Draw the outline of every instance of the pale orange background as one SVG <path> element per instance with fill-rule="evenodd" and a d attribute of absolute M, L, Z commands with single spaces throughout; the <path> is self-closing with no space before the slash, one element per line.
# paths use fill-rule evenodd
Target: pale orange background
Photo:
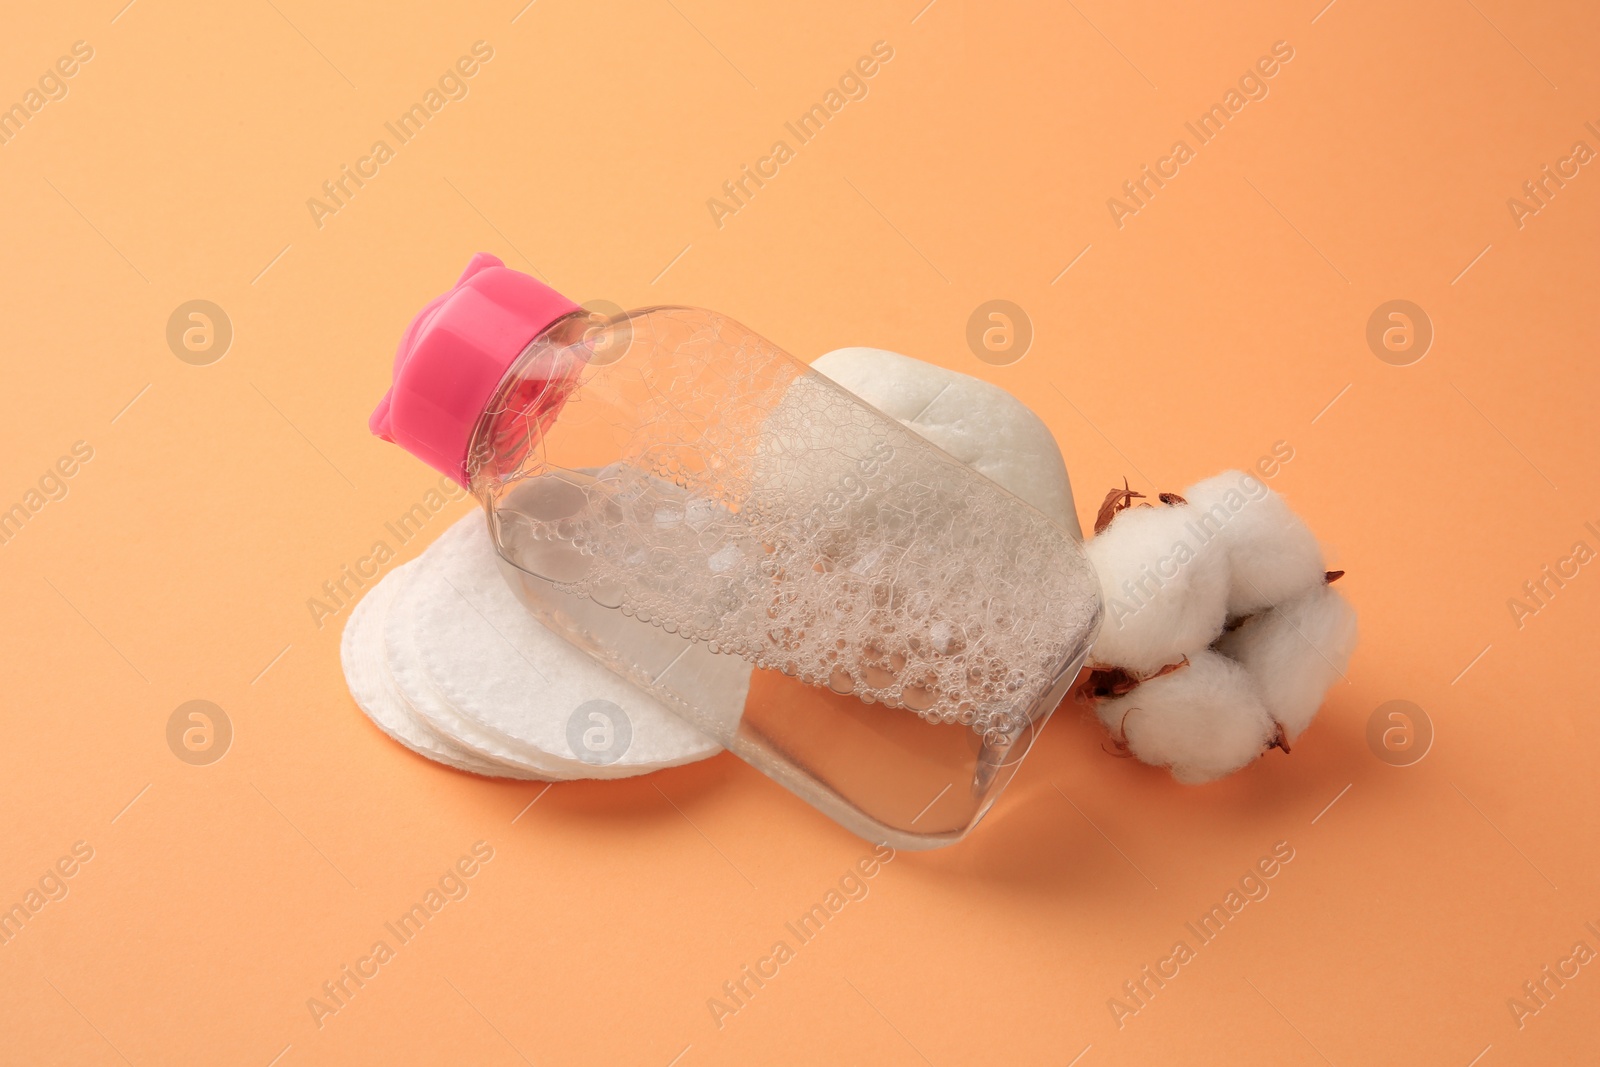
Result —
<path fill-rule="evenodd" d="M 1591 963 L 1519 1031 L 1505 1002 L 1600 923 L 1594 674 L 1600 575 L 1587 568 L 1519 630 L 1506 602 L 1600 519 L 1594 419 L 1600 175 L 1592 163 L 1520 230 L 1505 202 L 1600 121 L 1600 18 L 1591 5 L 1461 2 L 991 5 L 965 0 L 769 5 L 692 0 L 325 4 L 296 0 L 102 0 L 18 7 L 0 38 L 0 102 L 10 102 L 81 38 L 96 55 L 0 154 L 5 220 L 0 506 L 10 507 L 79 439 L 95 457 L 0 553 L 6 632 L 0 903 L 14 903 L 79 839 L 94 857 L 0 954 L 0 1061 L 31 1064 L 668 1063 L 1551 1064 L 1594 1055 L 1600 967 Z M 849 343 L 889 347 L 1000 383 L 1036 407 L 1062 444 L 1086 522 L 1108 485 L 1168 490 L 1291 443 L 1295 456 L 1273 482 L 1324 538 L 1361 615 L 1362 646 L 1302 744 L 1201 789 L 1105 753 L 1093 719 L 1068 704 L 975 836 L 937 854 L 901 855 L 720 1031 L 705 1006 L 869 849 L 733 757 L 623 783 L 539 785 L 479 780 L 416 759 L 376 732 L 348 698 L 337 658 L 342 613 L 318 630 L 305 603 L 434 484 L 427 470 L 365 429 L 403 325 L 481 249 L 582 299 L 699 304 L 728 313 L 805 359 Z M 1269 88 L 1120 231 L 1105 203 L 1279 39 L 1296 50 Z M 304 204 L 478 39 L 496 50 L 469 88 L 319 230 Z M 720 230 L 704 204 L 880 39 L 896 51 L 869 88 Z M 1119 1030 L 1106 1004 L 1279 840 L 1296 856 L 1225 932 Z M 479 839 L 496 858 L 346 1006 L 317 1029 L 305 1004 Z M 1363 338 L 1372 309 L 1395 297 L 1420 303 L 1438 331 L 1427 358 L 1407 368 L 1380 363 Z M 963 338 L 973 308 L 1000 297 L 1027 309 L 1037 338 L 1014 366 L 980 364 Z M 222 305 L 237 335 L 221 362 L 191 367 L 166 347 L 167 316 L 196 297 Z M 1438 734 L 1426 759 L 1399 769 L 1368 750 L 1367 718 L 1391 698 L 1419 704 Z M 219 703 L 236 733 L 220 763 L 190 767 L 167 749 L 167 717 L 191 698 Z M 400 553 L 408 559 L 468 506 L 459 502 Z"/>

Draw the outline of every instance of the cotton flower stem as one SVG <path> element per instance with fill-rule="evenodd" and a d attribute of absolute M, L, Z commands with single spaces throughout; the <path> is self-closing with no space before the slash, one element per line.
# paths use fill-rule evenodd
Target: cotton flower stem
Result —
<path fill-rule="evenodd" d="M 1154 673 L 1146 676 L 1142 681 L 1146 681 L 1155 678 L 1164 676 L 1184 667 L 1189 665 L 1190 661 L 1186 654 L 1180 662 L 1163 666 Z"/>
<path fill-rule="evenodd" d="M 1114 488 L 1108 492 L 1099 509 L 1094 528 L 1095 535 L 1103 532 L 1120 512 L 1132 506 L 1132 501 L 1136 499 L 1144 499 L 1144 495 L 1130 489 L 1125 476 L 1124 485 L 1121 489 Z"/>
<path fill-rule="evenodd" d="M 1110 666 L 1089 668 L 1087 673 L 1074 689 L 1075 702 L 1087 704 L 1109 697 L 1120 697 L 1131 691 L 1143 682 L 1166 675 L 1189 665 L 1189 658 L 1185 655 L 1180 662 L 1165 665 L 1151 673 L 1142 675 L 1120 667 Z"/>

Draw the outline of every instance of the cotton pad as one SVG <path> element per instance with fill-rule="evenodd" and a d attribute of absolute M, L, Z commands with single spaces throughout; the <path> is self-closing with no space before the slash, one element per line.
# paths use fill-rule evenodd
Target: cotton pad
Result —
<path fill-rule="evenodd" d="M 430 729 L 487 761 L 534 776 L 551 780 L 564 777 L 556 761 L 531 758 L 475 725 L 440 695 L 422 669 L 419 650 L 422 645 L 449 639 L 440 635 L 420 633 L 415 621 L 414 590 L 419 579 L 426 578 L 439 559 L 437 540 L 415 561 L 396 592 L 382 626 L 383 646 L 391 675 L 397 688 L 418 716 Z"/>
<path fill-rule="evenodd" d="M 1319 544 L 1307 525 L 1291 511 L 1284 499 L 1257 477 L 1238 471 L 1228 471 L 1198 483 L 1184 491 L 1197 535 L 1214 538 L 1225 547 L 1229 559 L 1230 579 L 1227 610 L 1230 616 L 1248 615 L 1305 593 L 1322 583 L 1326 565 Z"/>
<path fill-rule="evenodd" d="M 1229 584 L 1228 557 L 1220 542 L 1202 540 L 1192 529 L 1193 506 L 1163 504 L 1131 508 L 1120 512 L 1108 527 L 1085 543 L 1098 577 L 1104 604 L 1104 622 L 1091 652 L 1092 662 L 1119 666 L 1144 675 L 1207 647 L 1220 635 L 1226 621 Z"/>
<path fill-rule="evenodd" d="M 1053 435 L 1035 413 L 1004 389 L 982 380 L 885 350 L 861 347 L 833 350 L 811 364 L 815 370 L 1034 507 L 1071 534 L 1081 539 L 1068 473 Z"/>
<path fill-rule="evenodd" d="M 426 687 L 441 706 L 419 708 L 431 723 L 480 753 L 558 777 L 623 778 L 706 758 L 721 748 L 652 698 L 540 623 L 512 592 L 500 570 L 498 556 L 480 513 L 459 520 L 429 549 L 397 604 L 410 630 L 409 668 L 417 675 L 407 684 Z M 731 693 L 731 701 L 743 706 L 750 666 L 734 657 L 720 655 L 706 666 Z"/>
<path fill-rule="evenodd" d="M 404 576 L 413 563 L 406 563 L 390 573 L 354 605 L 341 637 L 341 661 L 351 693 L 360 707 L 384 733 L 422 756 L 458 769 L 487 776 L 533 778 L 537 775 L 494 763 L 454 743 L 433 731 L 416 713 L 393 682 L 383 648 L 383 623 L 395 594 L 404 583 Z"/>
<path fill-rule="evenodd" d="M 1252 676 L 1271 715 L 1283 726 L 1286 739 L 1292 743 L 1308 727 L 1332 684 L 1341 677 L 1356 643 L 1357 627 L 1354 609 L 1333 587 L 1319 583 L 1315 588 L 1290 601 L 1250 618 L 1219 641 L 1218 650 L 1236 660 Z"/>
<path fill-rule="evenodd" d="M 1125 743 L 1130 753 L 1144 763 L 1169 767 L 1175 779 L 1186 784 L 1204 783 L 1229 774 L 1256 759 L 1276 736 L 1277 728 L 1249 674 L 1240 665 L 1213 651 L 1191 653 L 1188 665 L 1164 675 L 1146 680 L 1125 696 L 1099 702 L 1096 713 L 1114 739 Z"/>

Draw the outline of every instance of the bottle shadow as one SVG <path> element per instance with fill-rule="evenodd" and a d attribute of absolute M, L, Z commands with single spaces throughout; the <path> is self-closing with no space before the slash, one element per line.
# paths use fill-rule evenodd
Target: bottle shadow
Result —
<path fill-rule="evenodd" d="M 1163 880 L 1180 881 L 1213 840 L 1230 848 L 1240 841 L 1259 842 L 1262 848 L 1284 838 L 1301 839 L 1344 788 L 1358 778 L 1364 791 L 1405 789 L 1397 777 L 1369 774 L 1373 760 L 1358 709 L 1367 706 L 1360 694 L 1338 695 L 1289 754 L 1273 749 L 1248 766 L 1218 781 L 1195 786 L 1177 783 L 1167 770 L 1116 755 L 1107 735 L 1089 711 L 1068 703 L 1060 709 L 997 804 L 967 838 L 947 849 L 905 854 L 911 867 L 939 880 L 1004 886 L 1019 894 L 1072 898 L 1090 906 L 1125 902 L 1131 893 L 1157 891 Z"/>

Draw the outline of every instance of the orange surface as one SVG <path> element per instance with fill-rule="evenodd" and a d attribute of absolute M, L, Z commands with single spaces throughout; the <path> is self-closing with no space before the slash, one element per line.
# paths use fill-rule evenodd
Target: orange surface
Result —
<path fill-rule="evenodd" d="M 0 1059 L 16 1063 L 596 1063 L 1555 1064 L 1592 1054 L 1600 997 L 1600 909 L 1593 669 L 1600 580 L 1574 543 L 1600 549 L 1600 481 L 1593 463 L 1600 173 L 1572 148 L 1600 149 L 1600 16 L 1591 5 L 1310 3 L 985 5 L 967 1 L 770 6 L 722 2 L 357 4 L 106 0 L 16 8 L 0 41 L 0 99 L 24 105 L 0 147 L 6 230 L 0 506 L 28 511 L 0 548 L 0 595 L 7 606 L 0 902 L 40 906 L 0 950 Z M 1273 481 L 1326 540 L 1362 617 L 1363 640 L 1348 674 L 1303 742 L 1218 785 L 1192 789 L 1101 751 L 1102 735 L 1076 707 L 1062 710 L 985 825 L 960 847 L 874 863 L 869 848 L 729 756 L 639 781 L 542 786 L 477 780 L 412 758 L 369 726 L 345 693 L 336 650 L 344 609 L 317 627 L 306 603 L 384 542 L 408 559 L 468 505 L 449 501 L 404 545 L 384 525 L 426 497 L 435 479 L 365 429 L 403 324 L 481 248 L 581 299 L 699 304 L 726 312 L 806 359 L 847 343 L 886 346 L 993 380 L 1037 406 L 1067 455 L 1084 517 L 1123 474 L 1147 493 L 1292 448 Z M 1435 331 L 1425 359 L 1380 361 L 1365 340 L 1373 309 L 1399 298 L 1423 307 Z M 978 360 L 965 340 L 972 310 L 1000 298 L 1026 309 L 1034 339 L 1021 361 Z M 1394 767 L 1368 747 L 1368 719 L 1388 700 L 1412 701 L 1435 731 L 1425 759 Z M 177 759 L 167 723 L 189 700 L 213 701 L 231 724 L 230 748 L 209 766 Z M 1294 53 L 1208 144 L 1186 130 L 1282 40 Z M 193 352 L 167 344 L 168 318 L 197 298 L 219 304 L 233 326 L 230 349 Z M 419 133 L 403 144 L 385 130 L 481 40 L 492 50 Z M 881 40 L 894 52 L 806 144 L 786 130 Z M 1188 930 L 1261 863 L 1250 901 L 1209 944 Z M 733 211 L 706 206 L 747 165 L 777 172 Z M 371 175 L 335 212 L 306 206 L 348 164 Z M 404 944 L 387 929 L 433 888 L 444 907 Z M 807 942 L 787 928 L 837 888 L 843 907 Z M 1507 206 L 1548 165 L 1569 175 L 1552 197 Z M 1135 178 L 1154 191 L 1136 213 L 1107 206 Z M 1552 995 L 1518 1019 L 1507 1002 L 1541 979 Z M 1535 579 L 1555 592 L 1517 617 L 1507 603 Z M 707 1007 L 734 980 L 755 992 L 732 1014 Z M 308 1008 L 337 979 L 354 991 L 333 1014 Z"/>

